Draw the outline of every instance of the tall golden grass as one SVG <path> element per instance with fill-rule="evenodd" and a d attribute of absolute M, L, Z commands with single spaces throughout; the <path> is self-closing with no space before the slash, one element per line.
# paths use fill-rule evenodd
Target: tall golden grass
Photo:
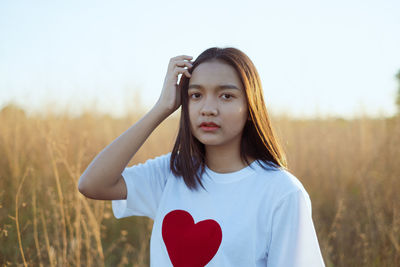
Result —
<path fill-rule="evenodd" d="M 128 114 L 123 120 L 88 112 L 77 118 L 62 115 L 28 116 L 21 110 L 11 105 L 0 111 L 0 266 L 149 266 L 149 243 L 152 221 L 145 217 L 132 217 L 116 220 L 112 215 L 111 202 L 87 199 L 77 191 L 78 179 L 90 162 L 100 151 L 140 118 L 144 113 Z M 309 193 L 313 204 L 313 217 L 323 256 L 327 266 L 400 266 L 400 117 L 375 119 L 364 117 L 350 120 L 332 119 L 295 120 L 284 116 L 273 116 L 273 123 L 288 155 L 289 170 L 299 178 Z M 178 118 L 172 115 L 156 129 L 128 165 L 144 162 L 148 158 L 166 153 L 171 150 L 177 133 Z"/>

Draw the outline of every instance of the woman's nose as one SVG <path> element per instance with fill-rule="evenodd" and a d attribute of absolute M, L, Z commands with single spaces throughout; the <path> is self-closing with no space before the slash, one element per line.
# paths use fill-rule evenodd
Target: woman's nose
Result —
<path fill-rule="evenodd" d="M 214 116 L 218 114 L 218 110 L 216 101 L 210 98 L 209 98 L 204 101 L 204 104 L 201 109 L 201 115 L 206 116 L 214 115 Z"/>

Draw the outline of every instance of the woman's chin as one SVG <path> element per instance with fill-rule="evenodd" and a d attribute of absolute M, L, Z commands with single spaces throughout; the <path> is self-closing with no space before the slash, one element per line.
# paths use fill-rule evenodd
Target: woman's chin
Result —
<path fill-rule="evenodd" d="M 197 140 L 201 141 L 200 142 L 206 146 L 218 146 L 222 144 L 222 142 L 216 138 L 202 138 Z"/>

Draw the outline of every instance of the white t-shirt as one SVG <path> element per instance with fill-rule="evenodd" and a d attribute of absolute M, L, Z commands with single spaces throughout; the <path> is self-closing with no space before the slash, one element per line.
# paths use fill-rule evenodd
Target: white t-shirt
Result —
<path fill-rule="evenodd" d="M 324 266 L 311 214 L 311 204 L 308 194 L 298 179 L 286 170 L 274 169 L 264 170 L 255 160 L 251 165 L 233 173 L 217 173 L 206 167 L 206 171 L 202 178 L 203 184 L 207 191 L 200 186 L 198 191 L 191 191 L 184 182 L 182 177 L 176 178 L 169 169 L 171 152 L 125 169 L 122 174 L 127 186 L 127 200 L 112 200 L 112 208 L 115 218 L 121 218 L 131 216 L 146 216 L 154 220 L 150 243 L 150 265 L 156 267 L 165 267 L 169 266 L 180 267 L 248 267 L 252 266 L 285 267 L 315 267 Z"/>

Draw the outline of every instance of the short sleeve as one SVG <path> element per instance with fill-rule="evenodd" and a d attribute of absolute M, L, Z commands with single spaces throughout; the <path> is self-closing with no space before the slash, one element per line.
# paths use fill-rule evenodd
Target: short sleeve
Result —
<path fill-rule="evenodd" d="M 272 223 L 272 233 L 267 256 L 268 260 L 267 267 L 307 267 L 312 266 L 314 267 L 325 266 L 323 261 L 316 233 L 312 219 L 311 210 L 311 202 L 307 193 L 302 190 L 298 190 L 287 195 L 278 203 L 273 214 Z"/>
<path fill-rule="evenodd" d="M 149 159 L 144 163 L 137 164 L 130 167 L 126 167 L 122 173 L 122 176 L 126 184 L 127 190 L 127 198 L 120 200 L 112 200 L 112 208 L 114 216 L 118 219 L 131 216 L 146 216 L 154 220 L 155 214 L 165 186 L 167 178 L 170 172 L 170 153 L 150 159 Z"/>

